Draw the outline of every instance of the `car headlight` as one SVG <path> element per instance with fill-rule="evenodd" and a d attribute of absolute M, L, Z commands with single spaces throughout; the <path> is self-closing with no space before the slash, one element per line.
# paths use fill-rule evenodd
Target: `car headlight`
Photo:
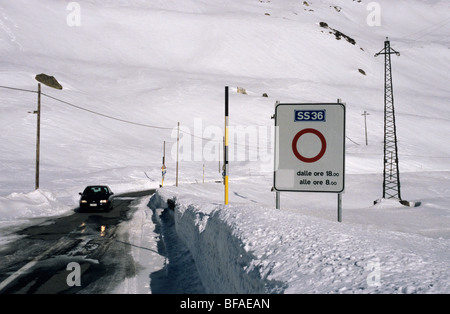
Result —
<path fill-rule="evenodd" d="M 107 204 L 108 202 L 108 200 L 100 200 L 100 204 Z"/>
<path fill-rule="evenodd" d="M 87 203 L 87 200 L 81 200 L 80 203 Z"/>

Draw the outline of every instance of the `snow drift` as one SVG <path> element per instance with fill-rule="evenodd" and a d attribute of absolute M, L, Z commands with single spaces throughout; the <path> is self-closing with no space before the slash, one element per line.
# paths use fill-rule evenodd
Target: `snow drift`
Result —
<path fill-rule="evenodd" d="M 215 203 L 223 189 L 220 184 L 212 183 L 205 185 L 193 185 L 188 187 L 159 189 L 150 202 L 151 209 L 167 208 L 167 202 L 174 204 L 174 218 L 177 234 L 189 249 L 207 293 L 446 293 L 450 291 L 448 270 L 449 244 L 447 240 L 424 238 L 420 236 L 390 231 L 384 231 L 359 225 L 341 224 L 259 205 L 237 203 L 227 206 Z M 241 183 L 240 189 L 246 185 Z"/>

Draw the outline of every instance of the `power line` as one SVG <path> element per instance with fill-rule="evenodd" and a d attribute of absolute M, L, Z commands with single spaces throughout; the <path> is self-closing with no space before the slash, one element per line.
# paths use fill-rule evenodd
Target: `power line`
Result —
<path fill-rule="evenodd" d="M 41 92 L 41 96 L 42 95 L 59 102 L 84 111 L 97 115 L 110 119 L 125 123 L 126 123 L 143 127 L 171 130 L 173 128 L 144 124 L 131 121 L 115 117 L 95 111 L 79 106 L 69 102 L 63 100 Z M 0 84 L 0 88 L 26 92 L 37 93 L 39 93 L 37 91 L 18 88 L 11 87 L 7 86 L 1 86 Z"/>
<path fill-rule="evenodd" d="M 75 108 L 81 110 L 106 118 L 125 123 L 143 127 L 158 129 L 169 130 L 173 130 L 173 128 L 145 124 L 131 121 L 115 117 L 85 108 L 63 100 L 44 93 L 40 94 L 59 102 Z M 18 88 L 11 87 L 7 86 L 0 86 L 0 88 L 26 92 L 37 93 L 37 91 Z M 191 133 L 180 130 L 180 132 L 190 135 L 191 137 L 195 137 L 200 138 L 204 140 L 212 140 L 205 138 L 196 136 L 191 134 Z"/>
<path fill-rule="evenodd" d="M 118 121 L 125 123 L 144 127 L 160 129 L 165 129 L 169 130 L 174 128 L 157 126 L 140 123 L 135 122 L 119 118 L 118 118 L 95 111 L 88 109 L 82 107 L 68 102 L 49 95 L 44 93 L 42 93 L 42 95 L 52 99 L 78 109 L 89 112 L 93 114 L 101 116 L 110 119 Z"/>
<path fill-rule="evenodd" d="M 85 108 L 66 101 L 60 99 L 46 94 L 45 93 L 41 93 L 42 95 L 52 99 L 80 110 L 86 111 L 90 113 L 104 117 L 110 119 L 121 122 L 138 126 L 157 129 L 168 130 L 174 130 L 174 128 L 151 125 L 140 123 L 135 122 L 115 117 Z M 180 129 L 180 132 L 188 135 L 192 137 L 202 139 L 202 140 L 220 142 L 220 141 L 209 139 L 211 138 L 206 138 L 198 136 Z"/>
<path fill-rule="evenodd" d="M 439 28 L 444 26 L 450 22 L 450 18 L 446 18 L 446 19 L 440 21 L 418 31 L 405 36 L 404 37 L 404 38 L 408 38 L 412 37 L 412 40 L 417 40 L 435 31 L 435 29 Z M 417 34 L 417 38 L 416 36 Z"/>
<path fill-rule="evenodd" d="M 38 93 L 38 91 L 24 89 L 11 87 L 5 86 L 0 86 L 0 88 L 8 89 L 13 90 L 21 91 L 25 92 Z"/>
<path fill-rule="evenodd" d="M 450 18 L 446 18 L 446 19 L 440 21 L 422 29 L 418 31 L 409 34 L 402 37 L 403 40 L 407 40 L 413 42 L 411 43 L 416 43 L 422 38 L 428 35 L 436 32 L 439 28 L 444 28 L 449 22 L 450 24 Z M 400 49 L 406 50 L 410 50 L 411 48 L 404 48 L 412 45 L 410 44 L 404 43 L 400 43 Z M 431 42 L 438 43 L 448 43 L 444 41 L 449 36 L 445 36 L 440 40 L 431 41 Z M 445 28 L 442 33 L 446 34 L 445 33 Z"/>
<path fill-rule="evenodd" d="M 350 138 L 351 137 L 346 136 L 346 138 L 352 142 L 357 145 L 361 145 Z"/>
<path fill-rule="evenodd" d="M 121 122 L 138 126 L 157 129 L 168 130 L 173 130 L 174 128 L 158 126 L 145 124 L 131 121 L 115 117 L 95 111 L 82 107 L 66 101 L 60 99 L 46 94 L 45 93 L 41 93 L 42 95 L 57 101 L 75 108 L 81 110 L 97 115 L 110 119 Z M 179 131 L 183 133 L 191 136 L 192 137 L 199 138 L 203 140 L 212 141 L 212 139 L 197 136 L 185 131 L 181 130 Z"/>

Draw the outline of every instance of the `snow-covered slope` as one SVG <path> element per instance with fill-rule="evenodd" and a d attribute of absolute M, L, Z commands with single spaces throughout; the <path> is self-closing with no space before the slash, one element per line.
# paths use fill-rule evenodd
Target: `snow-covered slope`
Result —
<path fill-rule="evenodd" d="M 271 143 L 274 102 L 334 102 L 339 98 L 346 103 L 347 113 L 346 171 L 347 177 L 343 206 L 352 209 L 353 215 L 344 217 L 348 222 L 382 226 L 392 230 L 448 239 L 449 166 L 450 152 L 447 141 L 450 134 L 449 49 L 450 4 L 444 0 L 429 1 L 383 0 L 372 2 L 364 0 L 266 1 L 259 0 L 229 1 L 212 0 L 192 1 L 89 1 L 71 2 L 45 0 L 33 5 L 24 0 L 0 3 L 0 85 L 36 91 L 35 75 L 41 73 L 55 76 L 65 89 L 59 91 L 43 86 L 43 92 L 66 103 L 44 96 L 42 102 L 40 191 L 34 192 L 34 180 L 36 116 L 27 112 L 36 110 L 36 93 L 0 88 L 0 220 L 5 226 L 32 217 L 66 214 L 76 205 L 78 193 L 86 184 L 108 183 L 115 192 L 155 187 L 161 183 L 161 159 L 165 140 L 167 173 L 165 187 L 175 183 L 177 122 L 181 123 L 180 183 L 202 182 L 205 163 L 205 181 L 219 180 L 218 158 L 223 129 L 224 86 L 230 86 L 230 125 L 236 130 L 247 128 L 248 141 L 232 138 L 231 189 L 234 179 L 250 179 L 248 197 L 269 193 L 273 168 Z M 370 204 L 381 196 L 383 145 L 383 93 L 384 59 L 373 55 L 383 48 L 386 35 L 401 56 L 393 56 L 393 78 L 403 197 L 408 200 L 422 200 L 421 209 L 401 209 L 386 204 L 380 216 Z M 282 204 L 286 210 L 333 221 L 334 195 L 285 194 Z M 421 221 L 410 220 L 404 225 L 401 216 L 388 214 L 396 209 Z M 368 147 L 364 135 L 364 111 L 368 112 Z M 337 39 L 332 30 L 337 30 L 353 40 Z M 264 206 L 273 207 L 273 203 L 263 198 L 254 200 Z M 247 94 L 236 94 L 236 87 L 245 87 Z M 239 159 L 240 148 L 245 150 L 245 158 Z"/>

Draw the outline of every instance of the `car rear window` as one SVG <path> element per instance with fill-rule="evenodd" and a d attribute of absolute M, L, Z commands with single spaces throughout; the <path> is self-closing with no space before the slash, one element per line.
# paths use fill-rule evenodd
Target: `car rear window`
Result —
<path fill-rule="evenodd" d="M 108 192 L 106 187 L 88 187 L 84 192 L 84 194 L 93 194 L 102 193 L 106 193 Z"/>

